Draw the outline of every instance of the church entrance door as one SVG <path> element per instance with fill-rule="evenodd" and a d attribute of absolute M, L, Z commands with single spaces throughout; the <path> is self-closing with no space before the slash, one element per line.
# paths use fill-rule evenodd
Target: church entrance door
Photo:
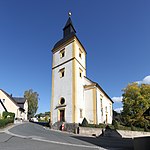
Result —
<path fill-rule="evenodd" d="M 60 121 L 65 121 L 65 110 L 60 110 Z"/>

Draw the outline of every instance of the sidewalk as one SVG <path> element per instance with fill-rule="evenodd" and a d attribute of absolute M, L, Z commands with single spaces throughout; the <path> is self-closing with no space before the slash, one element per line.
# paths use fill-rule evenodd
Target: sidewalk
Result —
<path fill-rule="evenodd" d="M 0 128 L 0 133 L 5 132 L 11 128 L 14 127 L 14 124 L 10 123 L 12 124 L 8 124 L 6 127 Z"/>

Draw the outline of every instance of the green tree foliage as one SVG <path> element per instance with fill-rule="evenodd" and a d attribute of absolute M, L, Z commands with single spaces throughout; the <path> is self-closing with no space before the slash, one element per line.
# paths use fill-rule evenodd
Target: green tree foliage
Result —
<path fill-rule="evenodd" d="M 29 119 L 34 116 L 38 108 L 38 104 L 39 94 L 37 92 L 33 92 L 33 90 L 31 89 L 28 90 L 24 92 L 24 97 L 27 99 L 28 103 L 28 117 Z"/>
<path fill-rule="evenodd" d="M 150 126 L 150 121 L 149 121 L 144 117 L 144 113 L 150 106 L 150 85 L 148 84 L 144 84 L 132 83 L 133 84 L 129 84 L 125 89 L 123 89 L 124 94 L 123 92 L 123 110 L 122 114 L 124 121 L 126 124 L 127 125 L 140 127 L 144 127 L 146 123 L 146 125 Z"/>

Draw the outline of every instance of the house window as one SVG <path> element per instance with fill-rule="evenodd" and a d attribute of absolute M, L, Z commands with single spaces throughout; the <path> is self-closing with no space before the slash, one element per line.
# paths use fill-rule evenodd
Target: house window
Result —
<path fill-rule="evenodd" d="M 79 75 L 82 79 L 82 72 L 83 72 L 81 68 L 79 68 Z"/>
<path fill-rule="evenodd" d="M 64 77 L 65 73 L 65 68 L 59 70 L 60 76 L 60 78 Z"/>
<path fill-rule="evenodd" d="M 60 58 L 63 58 L 65 55 L 65 49 L 64 49 L 60 51 Z"/>
<path fill-rule="evenodd" d="M 83 111 L 84 110 L 80 109 L 80 118 L 83 118 Z"/>

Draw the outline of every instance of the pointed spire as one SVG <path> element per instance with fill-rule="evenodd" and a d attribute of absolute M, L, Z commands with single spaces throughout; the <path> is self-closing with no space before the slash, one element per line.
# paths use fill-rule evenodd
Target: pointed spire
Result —
<path fill-rule="evenodd" d="M 71 19 L 71 12 L 68 13 L 69 17 L 64 28 L 63 29 L 64 33 L 63 31 L 63 36 L 64 38 L 69 35 L 73 33 L 75 34 L 76 32 Z"/>

